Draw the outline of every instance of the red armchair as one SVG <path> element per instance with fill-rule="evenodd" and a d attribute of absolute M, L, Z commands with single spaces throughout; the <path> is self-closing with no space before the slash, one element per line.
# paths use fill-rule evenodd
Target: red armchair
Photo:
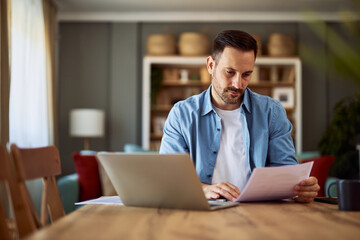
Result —
<path fill-rule="evenodd" d="M 328 175 L 330 168 L 334 161 L 334 156 L 330 155 L 326 156 L 322 156 L 314 158 L 304 160 L 300 163 L 304 163 L 312 161 L 314 162 L 310 175 L 315 177 L 318 179 L 318 183 L 320 187 L 320 191 L 318 192 L 318 196 L 320 197 L 324 197 L 325 195 L 325 184 L 328 177 Z"/>

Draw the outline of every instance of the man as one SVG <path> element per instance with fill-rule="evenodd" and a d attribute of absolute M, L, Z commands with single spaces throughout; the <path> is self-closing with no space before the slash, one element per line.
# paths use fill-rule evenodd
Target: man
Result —
<path fill-rule="evenodd" d="M 285 110 L 279 102 L 269 97 L 256 94 L 247 88 L 253 71 L 257 52 L 256 40 L 249 34 L 241 31 L 229 30 L 218 34 L 213 43 L 213 54 L 207 58 L 207 68 L 212 77 L 212 84 L 208 89 L 200 94 L 191 97 L 174 105 L 168 116 L 164 129 L 164 133 L 161 144 L 160 153 L 189 152 L 203 186 L 205 195 L 208 199 L 225 198 L 233 202 L 240 194 L 240 190 L 246 183 L 254 167 L 290 165 L 297 164 L 293 142 L 291 137 L 292 125 L 287 119 Z M 295 200 L 299 202 L 312 202 L 320 188 L 315 177 L 311 177 L 295 185 L 294 192 L 297 196 Z"/>

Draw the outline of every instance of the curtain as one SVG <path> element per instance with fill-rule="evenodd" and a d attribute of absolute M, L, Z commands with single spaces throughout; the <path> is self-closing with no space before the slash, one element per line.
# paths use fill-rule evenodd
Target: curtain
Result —
<path fill-rule="evenodd" d="M 0 122 L 1 120 L 0 129 L 1 134 L 0 138 L 1 144 L 5 145 L 9 139 L 9 100 L 10 78 L 10 58 L 9 60 L 10 55 L 9 51 L 10 41 L 9 42 L 10 37 L 9 33 L 10 25 L 10 0 L 1 0 L 0 10 L 1 18 L 1 67 L 0 65 L 1 73 L 1 79 L 0 88 L 1 88 L 0 92 L 1 96 L 0 100 L 1 102 L 0 106 L 1 110 L 1 115 Z"/>
<path fill-rule="evenodd" d="M 49 136 L 49 143 L 59 146 L 58 145 L 57 110 L 57 88 L 56 55 L 56 14 L 57 10 L 55 5 L 52 0 L 43 0 L 43 9 L 45 29 L 45 36 L 46 58 L 46 74 L 47 90 L 48 112 Z"/>
<path fill-rule="evenodd" d="M 44 22 L 42 0 L 12 0 L 11 29 L 11 73 L 9 122 L 9 137 L 10 143 L 15 143 L 21 147 L 39 147 L 49 145 L 49 130 L 47 93 L 46 68 L 45 27 Z"/>
<path fill-rule="evenodd" d="M 10 41 L 10 36 L 9 32 L 10 26 L 10 0 L 0 0 L 0 40 L 0 100 L 0 142 L 4 147 L 9 139 L 9 99 L 10 77 L 10 53 L 9 49 Z M 0 184 L 0 200 L 6 214 L 8 216 L 10 215 L 9 204 L 9 200 L 5 184 L 2 181 Z"/>

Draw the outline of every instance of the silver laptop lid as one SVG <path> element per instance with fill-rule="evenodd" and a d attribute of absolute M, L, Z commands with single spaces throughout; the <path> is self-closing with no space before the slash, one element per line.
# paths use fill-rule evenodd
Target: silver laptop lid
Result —
<path fill-rule="evenodd" d="M 96 155 L 103 166 L 114 186 L 123 203 L 127 206 L 186 209 L 201 210 L 210 210 L 210 207 L 203 193 L 200 181 L 196 173 L 192 162 L 188 154 L 167 154 L 145 153 L 134 154 L 101 152 Z"/>

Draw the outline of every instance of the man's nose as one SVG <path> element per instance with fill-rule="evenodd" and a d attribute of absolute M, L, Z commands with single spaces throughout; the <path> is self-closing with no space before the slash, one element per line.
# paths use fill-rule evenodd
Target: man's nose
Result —
<path fill-rule="evenodd" d="M 243 82 L 241 76 L 241 75 L 239 76 L 235 76 L 232 80 L 232 87 L 234 87 L 238 89 L 242 89 Z"/>

